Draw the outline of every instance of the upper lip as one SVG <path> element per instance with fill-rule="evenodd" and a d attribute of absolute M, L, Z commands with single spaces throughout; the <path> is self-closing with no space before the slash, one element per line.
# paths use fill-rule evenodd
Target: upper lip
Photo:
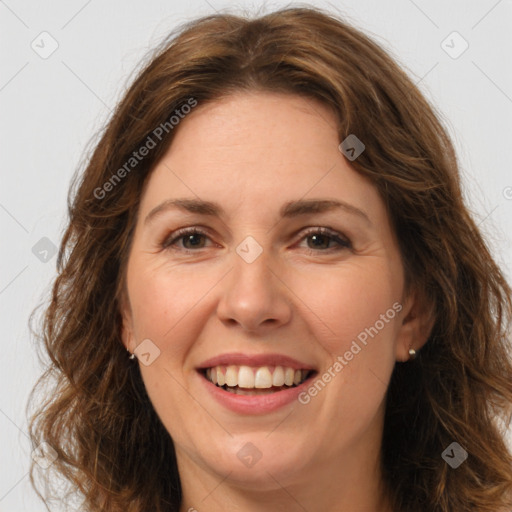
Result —
<path fill-rule="evenodd" d="M 200 363 L 197 369 L 205 369 L 223 365 L 227 366 L 229 365 L 258 367 L 267 366 L 280 366 L 289 367 L 298 370 L 315 370 L 312 366 L 285 355 L 281 354 L 259 354 L 251 355 L 240 353 L 226 353 L 211 358 Z"/>

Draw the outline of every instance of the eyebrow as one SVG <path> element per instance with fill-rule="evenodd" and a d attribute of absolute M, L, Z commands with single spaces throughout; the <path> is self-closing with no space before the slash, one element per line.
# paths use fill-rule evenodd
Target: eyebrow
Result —
<path fill-rule="evenodd" d="M 313 199 L 309 200 L 303 200 L 291 201 L 284 204 L 280 210 L 280 216 L 283 218 L 291 218 L 299 216 L 330 211 L 340 209 L 346 212 L 357 216 L 363 219 L 370 225 L 373 225 L 366 212 L 348 203 L 338 200 L 330 200 Z M 215 217 L 220 217 L 225 215 L 225 210 L 217 203 L 198 199 L 180 198 L 175 199 L 169 199 L 163 202 L 151 210 L 144 220 L 144 224 L 147 224 L 162 213 L 172 209 L 179 209 L 187 212 Z"/>

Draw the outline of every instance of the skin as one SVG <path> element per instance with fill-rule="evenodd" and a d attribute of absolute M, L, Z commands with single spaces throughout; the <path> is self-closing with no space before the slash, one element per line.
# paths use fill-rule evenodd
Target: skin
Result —
<path fill-rule="evenodd" d="M 339 141 L 334 115 L 322 104 L 299 96 L 262 92 L 244 92 L 196 107 L 177 127 L 173 143 L 153 171 L 144 190 L 127 267 L 127 296 L 123 304 L 123 342 L 131 352 L 147 337 L 162 351 L 149 366 L 138 364 L 152 404 L 175 443 L 184 497 L 181 511 L 284 511 L 391 511 L 378 469 L 386 391 L 395 362 L 407 360 L 409 347 L 418 350 L 426 340 L 432 326 L 418 292 L 405 296 L 403 263 L 384 203 L 370 181 L 354 171 L 338 148 Z M 371 326 L 397 302 L 403 307 L 307 405 L 295 402 L 268 414 L 246 416 L 223 408 L 206 393 L 196 369 L 203 360 L 228 352 L 285 354 L 316 367 L 321 376 L 364 330 Z M 280 219 L 279 211 L 284 202 L 301 199 L 340 199 L 366 212 L 370 222 L 341 209 Z M 148 213 L 165 200 L 184 197 L 218 202 L 226 212 L 220 218 L 170 208 L 145 224 Z M 208 236 L 179 238 L 171 248 L 162 248 L 160 242 L 181 227 L 203 226 Z M 250 234 L 264 250 L 250 265 L 236 253 L 237 246 Z M 340 247 L 332 238 L 303 234 L 310 227 L 329 227 L 351 241 L 352 248 Z M 249 441 L 263 454 L 252 468 L 242 464 L 236 453 Z"/>

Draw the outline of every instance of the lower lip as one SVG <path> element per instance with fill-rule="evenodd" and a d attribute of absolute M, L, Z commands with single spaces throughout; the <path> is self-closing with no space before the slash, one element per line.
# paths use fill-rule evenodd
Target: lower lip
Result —
<path fill-rule="evenodd" d="M 252 396 L 244 395 L 238 395 L 224 390 L 211 382 L 198 372 L 198 374 L 203 384 L 211 394 L 221 405 L 234 412 L 241 414 L 249 414 L 254 415 L 259 414 L 263 414 L 275 411 L 295 401 L 298 401 L 298 395 L 306 389 L 314 375 L 309 376 L 306 380 L 296 387 L 291 388 L 264 395 L 256 395 Z"/>

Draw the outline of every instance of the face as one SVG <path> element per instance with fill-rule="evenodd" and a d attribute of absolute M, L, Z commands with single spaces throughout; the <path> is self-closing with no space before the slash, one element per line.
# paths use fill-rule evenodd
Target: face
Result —
<path fill-rule="evenodd" d="M 218 481 L 226 475 L 245 487 L 275 485 L 268 478 L 269 472 L 283 485 L 311 481 L 311 475 L 339 471 L 341 461 L 372 465 L 378 458 L 386 389 L 396 360 L 405 360 L 414 337 L 414 322 L 408 321 L 414 303 L 403 295 L 404 276 L 401 258 L 383 201 L 372 183 L 353 170 L 340 150 L 334 115 L 320 103 L 297 96 L 267 93 L 243 93 L 199 106 L 181 121 L 172 144 L 151 175 L 143 193 L 127 268 L 127 300 L 124 309 L 123 341 L 130 351 L 137 349 L 138 364 L 153 406 L 174 441 L 181 473 L 208 474 Z"/>

